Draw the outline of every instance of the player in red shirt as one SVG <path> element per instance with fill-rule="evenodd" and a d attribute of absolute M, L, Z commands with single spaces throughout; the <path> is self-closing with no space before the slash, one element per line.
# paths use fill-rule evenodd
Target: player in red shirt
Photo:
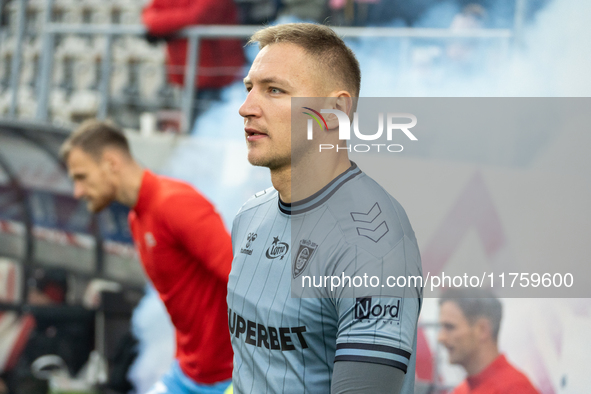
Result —
<path fill-rule="evenodd" d="M 498 348 L 498 336 L 502 315 L 502 306 L 499 300 L 490 293 L 475 289 L 466 290 L 460 289 L 449 289 L 440 300 L 440 330 L 438 339 L 448 350 L 450 363 L 462 366 L 468 375 L 465 381 L 453 390 L 452 394 L 539 394 L 528 378 L 509 363 L 504 355 L 500 354 Z"/>
<path fill-rule="evenodd" d="M 145 270 L 164 302 L 176 331 L 176 359 L 171 369 L 153 389 L 153 393 L 221 393 L 231 384 L 232 364 L 232 353 L 227 322 L 226 289 L 232 258 L 231 240 L 219 215 L 211 203 L 188 184 L 156 175 L 142 168 L 131 156 L 126 138 L 117 128 L 107 123 L 91 120 L 82 124 L 62 146 L 62 154 L 74 183 L 74 197 L 87 200 L 89 211 L 98 212 L 115 200 L 133 209 L 129 215 L 130 227 Z"/>
<path fill-rule="evenodd" d="M 178 31 L 188 26 L 201 25 L 236 25 L 238 21 L 238 13 L 237 8 L 233 0 L 151 0 L 144 9 L 142 13 L 142 20 L 151 36 L 167 38 L 167 52 L 168 74 L 170 82 L 179 85 L 183 85 L 187 51 L 187 39 L 170 38 Z M 233 82 L 241 72 L 241 68 L 244 64 L 244 55 L 241 41 L 236 39 L 210 39 L 201 39 L 199 57 L 199 70 L 196 85 L 201 89 L 221 88 Z"/>

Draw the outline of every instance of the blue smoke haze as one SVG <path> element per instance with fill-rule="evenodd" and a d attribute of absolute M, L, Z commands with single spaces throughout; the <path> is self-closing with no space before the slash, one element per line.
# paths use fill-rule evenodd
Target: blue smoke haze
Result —
<path fill-rule="evenodd" d="M 510 47 L 507 42 L 473 43 L 466 49 L 467 56 L 460 60 L 449 57 L 451 43 L 439 40 L 411 40 L 407 42 L 377 38 L 367 39 L 346 39 L 360 60 L 363 78 L 361 96 L 368 97 L 585 97 L 591 93 L 591 44 L 591 2 L 584 0 L 529 1 L 527 20 L 521 44 Z M 242 120 L 238 114 L 238 108 L 247 96 L 241 81 L 224 89 L 222 103 L 217 104 L 197 120 L 191 141 L 179 147 L 164 172 L 169 175 L 189 181 L 204 193 L 217 205 L 230 229 L 232 220 L 241 205 L 257 191 L 271 186 L 267 169 L 254 168 L 247 163 Z M 142 302 L 134 317 L 134 327 L 142 342 L 142 354 L 131 373 L 139 393 L 162 372 L 166 370 L 172 358 L 173 331 L 169 324 L 162 324 L 162 317 L 168 318 L 157 296 L 152 290 Z M 440 2 L 428 9 L 415 19 L 413 26 L 447 28 L 466 2 Z M 512 26 L 514 1 L 491 1 L 488 7 L 488 26 L 506 28 Z M 548 142 L 557 140 L 560 135 L 537 135 L 533 129 L 528 137 L 534 142 L 524 156 L 530 158 L 525 162 L 509 164 L 528 166 Z M 250 61 L 256 56 L 257 48 L 250 47 L 245 50 Z M 590 155 L 584 155 L 585 162 L 576 164 L 591 169 Z M 400 19 L 390 22 L 390 26 L 403 26 L 405 22 Z M 582 138 L 580 130 L 567 138 Z M 429 3 L 422 1 L 412 3 L 426 8 Z M 449 150 L 451 155 L 457 147 L 450 143 Z M 470 160 L 479 160 L 477 154 Z M 293 21 L 285 18 L 282 22 Z"/>

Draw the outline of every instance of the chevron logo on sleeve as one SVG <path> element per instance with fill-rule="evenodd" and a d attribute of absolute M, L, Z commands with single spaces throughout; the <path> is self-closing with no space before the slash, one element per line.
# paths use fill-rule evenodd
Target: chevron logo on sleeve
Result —
<path fill-rule="evenodd" d="M 377 243 L 384 235 L 388 233 L 389 229 L 385 221 L 383 221 L 376 226 L 366 227 L 356 227 L 357 231 L 359 235 L 368 238 L 374 242 Z M 367 213 L 357 212 L 351 212 L 351 216 L 354 222 L 361 223 L 371 224 L 375 222 L 382 213 L 381 209 L 377 201 Z"/>

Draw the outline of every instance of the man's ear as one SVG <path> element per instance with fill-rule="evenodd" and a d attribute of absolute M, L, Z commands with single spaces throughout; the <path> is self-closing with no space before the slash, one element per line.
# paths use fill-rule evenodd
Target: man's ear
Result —
<path fill-rule="evenodd" d="M 339 92 L 336 97 L 331 97 L 330 104 L 330 109 L 335 109 L 340 111 L 346 114 L 352 120 L 352 115 L 350 112 L 352 108 L 352 99 L 349 93 L 345 91 Z M 331 130 L 337 129 L 339 125 L 338 117 L 334 114 L 323 114 L 324 117 L 327 123 L 328 129 Z"/>
<path fill-rule="evenodd" d="M 328 128 L 328 130 L 333 130 L 338 128 L 339 124 L 337 116 L 334 114 L 323 114 L 324 117 L 326 121 Z"/>
<path fill-rule="evenodd" d="M 102 163 L 109 172 L 113 173 L 117 173 L 120 171 L 121 167 L 122 158 L 120 153 L 113 149 L 104 149 L 102 156 Z"/>
<path fill-rule="evenodd" d="M 353 115 L 351 112 L 353 104 L 352 99 L 352 97 L 347 93 L 349 92 L 343 92 L 338 98 L 337 96 L 336 105 L 336 109 L 337 109 L 343 112 L 348 115 L 348 116 L 351 120 L 353 119 Z"/>
<path fill-rule="evenodd" d="M 477 329 L 479 339 L 484 340 L 489 339 L 487 338 L 492 338 L 492 327 L 491 323 L 487 318 L 481 317 L 476 320 L 475 324 Z"/>

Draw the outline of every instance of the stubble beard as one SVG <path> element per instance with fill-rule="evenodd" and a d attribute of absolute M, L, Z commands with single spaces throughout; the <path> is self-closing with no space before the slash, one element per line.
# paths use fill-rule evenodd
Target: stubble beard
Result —
<path fill-rule="evenodd" d="M 248 142 L 248 160 L 252 166 L 256 166 L 269 168 L 272 171 L 280 169 L 291 164 L 291 151 L 287 157 L 283 157 L 275 151 L 273 150 L 273 146 L 267 146 L 267 151 L 264 151 L 264 147 L 257 147 L 257 142 Z M 257 149 L 262 151 L 257 153 Z"/>
<path fill-rule="evenodd" d="M 98 201 L 94 202 L 89 200 L 87 202 L 87 207 L 88 211 L 94 214 L 98 213 L 107 207 L 111 202 L 112 201 Z"/>
<path fill-rule="evenodd" d="M 252 166 L 256 166 L 269 168 L 272 172 L 273 171 L 280 169 L 291 164 L 291 157 L 284 158 L 276 156 L 264 157 L 252 157 L 249 153 L 248 160 Z"/>
<path fill-rule="evenodd" d="M 115 201 L 115 193 L 113 189 L 110 193 L 106 194 L 93 199 L 88 198 L 86 199 L 88 211 L 94 214 L 102 211 L 112 203 Z"/>

